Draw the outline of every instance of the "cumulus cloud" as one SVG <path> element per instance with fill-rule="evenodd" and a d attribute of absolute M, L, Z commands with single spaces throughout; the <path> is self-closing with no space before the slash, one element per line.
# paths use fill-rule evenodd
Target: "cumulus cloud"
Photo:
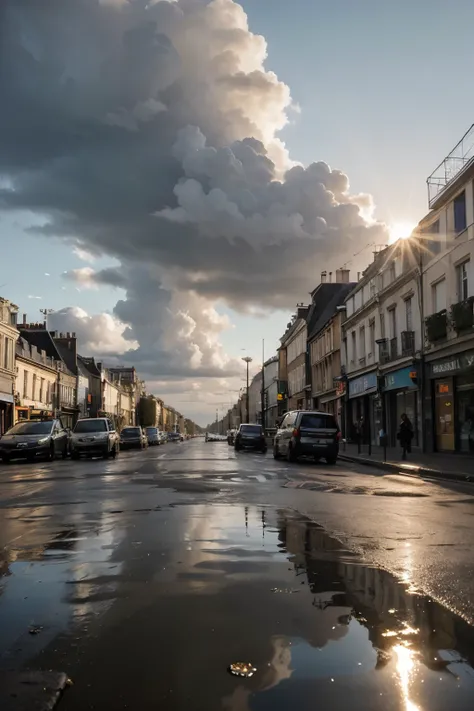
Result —
<path fill-rule="evenodd" d="M 119 260 L 121 268 L 110 270 L 76 269 L 66 275 L 80 288 L 109 284 L 126 290 L 114 309 L 123 350 L 138 343 L 133 355 L 150 374 L 179 373 L 195 378 L 231 375 L 238 366 L 221 349 L 218 336 L 228 325 L 215 310 L 216 298 L 239 310 L 289 308 L 311 290 L 321 265 L 330 270 L 366 244 L 386 241 L 385 229 L 374 220 L 371 197 L 351 194 L 347 177 L 321 161 L 305 167 L 293 164 L 278 134 L 294 109 L 289 88 L 265 67 L 266 45 L 264 38 L 251 32 L 243 8 L 232 0 L 181 0 L 146 3 L 142 0 L 50 0 L 47 4 L 18 0 L 2 0 L 0 48 L 0 210 L 28 209 L 47 218 L 35 231 L 77 243 L 75 255 L 91 263 L 93 254 L 107 254 Z M 94 317 L 80 316 L 72 309 L 62 315 L 84 324 Z"/>
<path fill-rule="evenodd" d="M 139 344 L 124 337 L 126 326 L 113 316 L 109 314 L 90 315 L 84 310 L 78 307 L 69 307 L 51 313 L 48 317 L 48 327 L 52 330 L 56 330 L 60 332 L 75 332 L 79 343 L 79 349 L 83 354 L 102 356 L 107 354 L 112 355 L 137 348 Z"/>
<path fill-rule="evenodd" d="M 92 263 L 95 261 L 95 257 L 92 253 L 85 249 L 77 245 L 73 249 L 74 255 L 78 257 L 82 261 Z"/>

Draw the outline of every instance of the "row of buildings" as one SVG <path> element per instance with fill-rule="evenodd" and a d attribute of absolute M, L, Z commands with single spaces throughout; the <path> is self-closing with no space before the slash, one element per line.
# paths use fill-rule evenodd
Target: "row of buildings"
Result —
<path fill-rule="evenodd" d="M 72 428 L 78 418 L 103 416 L 110 418 L 119 430 L 128 425 L 156 426 L 165 431 L 177 431 L 183 434 L 196 434 L 196 426 L 159 398 L 146 393 L 145 383 L 139 378 L 134 367 L 106 367 L 92 357 L 86 357 L 78 354 L 76 333 L 59 333 L 48 330 L 45 323 L 28 323 L 24 315 L 22 322 L 18 323 L 18 307 L 6 299 L 0 297 L 0 436 L 16 422 L 42 416 L 60 416 L 64 426 Z"/>
<path fill-rule="evenodd" d="M 406 413 L 414 426 L 415 444 L 426 451 L 474 453 L 474 273 L 471 266 L 474 260 L 474 125 L 428 179 L 429 209 L 409 238 L 374 251 L 373 260 L 354 282 L 346 269 L 339 269 L 334 275 L 323 272 L 309 304 L 299 304 L 282 337 L 272 372 L 276 388 L 268 408 L 281 415 L 285 410 L 314 408 L 331 412 L 338 418 L 345 438 L 355 440 L 357 429 L 366 443 L 379 444 L 381 433 L 387 433 L 389 445 L 395 445 L 401 413 Z M 228 415 L 228 421 L 246 417 L 246 394 Z M 261 421 L 261 397 L 254 408 L 249 394 L 249 420 Z M 275 418 L 266 409 L 263 418 L 267 427 L 272 427 Z M 250 386 L 258 392 L 261 372 Z"/>

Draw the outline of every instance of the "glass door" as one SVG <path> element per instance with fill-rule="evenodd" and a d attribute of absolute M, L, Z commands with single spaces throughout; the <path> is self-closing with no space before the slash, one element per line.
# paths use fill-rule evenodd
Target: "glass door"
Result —
<path fill-rule="evenodd" d="M 454 410 L 453 387 L 453 378 L 447 378 L 435 381 L 435 410 L 436 420 L 435 424 L 436 440 L 436 447 L 437 451 L 455 451 L 455 433 Z"/>

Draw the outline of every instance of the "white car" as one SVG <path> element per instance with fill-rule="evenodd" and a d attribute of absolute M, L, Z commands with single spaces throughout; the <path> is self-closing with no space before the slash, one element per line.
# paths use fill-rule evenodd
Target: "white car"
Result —
<path fill-rule="evenodd" d="M 101 454 L 105 458 L 111 457 L 115 458 L 119 451 L 119 436 L 111 420 L 107 418 L 85 418 L 77 421 L 71 435 L 70 450 L 72 459 L 79 459 L 81 454 L 91 455 L 96 454 Z"/>

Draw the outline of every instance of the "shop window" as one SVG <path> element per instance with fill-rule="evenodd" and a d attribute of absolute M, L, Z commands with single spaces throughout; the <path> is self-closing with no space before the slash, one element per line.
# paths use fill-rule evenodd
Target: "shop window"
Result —
<path fill-rule="evenodd" d="M 357 352 L 356 337 L 356 333 L 354 330 L 351 335 L 352 337 L 352 351 L 351 355 L 352 355 L 351 363 L 354 364 L 357 358 Z"/>
<path fill-rule="evenodd" d="M 453 382 L 451 378 L 435 381 L 435 404 L 436 426 L 436 447 L 438 451 L 455 451 L 455 445 L 454 410 L 453 387 Z"/>
<path fill-rule="evenodd" d="M 459 234 L 465 230 L 467 226 L 466 209 L 466 200 L 465 191 L 463 191 L 455 198 L 453 202 L 454 218 L 454 227 L 456 234 Z"/>
<path fill-rule="evenodd" d="M 474 453 L 474 379 L 472 375 L 470 376 L 456 378 L 456 409 L 457 429 L 459 441 L 459 450 L 466 453 Z"/>
<path fill-rule="evenodd" d="M 469 296 L 469 278 L 470 262 L 471 261 L 467 260 L 456 267 L 457 295 L 458 301 L 462 301 L 466 300 Z"/>

